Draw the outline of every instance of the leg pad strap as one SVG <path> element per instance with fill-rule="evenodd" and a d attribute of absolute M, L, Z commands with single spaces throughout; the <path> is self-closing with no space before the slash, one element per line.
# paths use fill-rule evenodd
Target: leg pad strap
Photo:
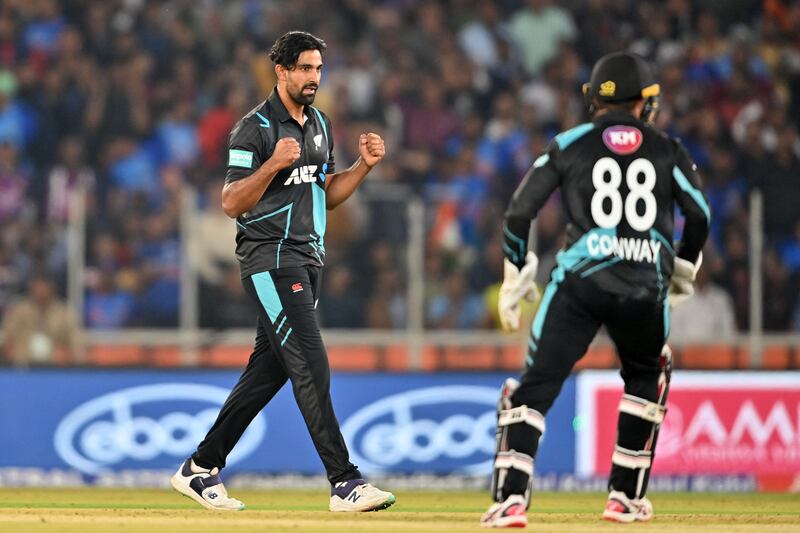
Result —
<path fill-rule="evenodd" d="M 616 445 L 612 457 L 612 463 L 619 466 L 630 469 L 649 469 L 652 463 L 652 452 L 647 450 L 642 450 L 636 451 L 623 448 L 618 445 Z"/>
<path fill-rule="evenodd" d="M 666 414 L 666 407 L 654 402 L 649 401 L 629 394 L 623 394 L 619 404 L 619 411 L 642 419 L 658 425 L 662 423 Z"/>
<path fill-rule="evenodd" d="M 498 427 L 504 427 L 509 426 L 514 424 L 523 423 L 527 424 L 538 430 L 541 434 L 545 432 L 545 421 L 544 416 L 539 412 L 524 405 L 514 408 L 500 411 L 498 419 Z"/>

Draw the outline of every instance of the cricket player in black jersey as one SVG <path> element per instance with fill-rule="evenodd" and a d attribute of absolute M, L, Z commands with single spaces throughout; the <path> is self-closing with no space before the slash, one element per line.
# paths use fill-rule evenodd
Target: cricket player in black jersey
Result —
<path fill-rule="evenodd" d="M 620 358 L 625 391 L 619 405 L 618 430 L 609 483 L 609 496 L 603 518 L 620 522 L 646 521 L 653 517 L 653 508 L 645 496 L 659 428 L 664 418 L 671 362 L 667 345 L 670 305 L 690 296 L 710 221 L 710 212 L 694 163 L 681 143 L 653 127 L 660 90 L 645 60 L 631 53 L 615 53 L 600 58 L 583 90 L 593 120 L 557 135 L 545 153 L 537 159 L 514 194 L 505 216 L 504 234 L 505 268 L 498 309 L 504 329 L 514 330 L 519 327 L 519 300 L 539 298 L 534 282 L 538 260 L 528 249 L 529 225 L 552 192 L 559 187 L 568 221 L 566 246 L 560 252 L 531 327 L 526 368 L 519 382 L 510 378 L 503 386 L 498 407 L 497 447 L 492 482 L 494 503 L 480 521 L 487 527 L 519 527 L 527 525 L 526 510 L 530 504 L 535 455 L 545 427 L 545 417 L 575 363 L 582 357 L 601 325 L 605 325 Z M 676 202 L 686 219 L 681 242 L 673 248 L 673 215 Z"/>
<path fill-rule="evenodd" d="M 367 511 L 383 509 L 393 504 L 396 497 L 365 482 L 357 467 L 352 464 L 331 403 L 329 364 L 315 315 L 325 250 L 326 211 L 344 202 L 385 154 L 384 142 L 378 134 L 366 133 L 358 138 L 360 158 L 348 169 L 335 172 L 331 123 L 325 114 L 312 106 L 320 81 L 326 43 L 307 32 L 292 31 L 277 39 L 270 52 L 278 82 L 271 95 L 238 122 L 230 134 L 228 168 L 222 195 L 223 210 L 237 223 L 236 251 L 244 286 L 259 308 L 256 341 L 249 362 L 204 440 L 171 479 L 174 488 L 207 508 L 218 510 L 241 510 L 243 503 L 228 496 L 219 476 L 227 457 L 249 424 L 289 379 L 296 399 L 331 484 L 330 511 Z"/>

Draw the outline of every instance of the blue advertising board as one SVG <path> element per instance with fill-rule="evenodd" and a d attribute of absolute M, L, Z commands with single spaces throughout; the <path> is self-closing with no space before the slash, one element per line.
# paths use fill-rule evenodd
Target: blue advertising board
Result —
<path fill-rule="evenodd" d="M 238 376 L 236 371 L 92 370 L 4 370 L 0 372 L 0 442 L 0 468 L 21 467 L 73 470 L 88 480 L 116 471 L 173 469 L 193 451 L 208 429 Z M 495 409 L 499 387 L 507 375 L 456 373 L 416 374 L 337 374 L 332 376 L 332 395 L 336 411 L 354 462 L 366 473 L 393 474 L 421 473 L 478 475 L 489 474 L 494 451 Z M 228 472 L 320 474 L 324 472 L 289 387 L 285 386 L 251 425 L 229 458 Z M 572 424 L 575 412 L 575 379 L 569 378 L 547 418 L 547 429 L 536 464 L 539 474 L 575 472 L 575 438 Z"/>

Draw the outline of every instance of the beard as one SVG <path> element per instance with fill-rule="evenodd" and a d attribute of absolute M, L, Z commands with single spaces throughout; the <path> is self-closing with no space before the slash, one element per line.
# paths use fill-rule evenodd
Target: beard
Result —
<path fill-rule="evenodd" d="M 304 91 L 309 88 L 319 89 L 316 84 L 308 84 L 299 89 L 297 92 L 288 91 L 290 96 L 297 104 L 302 105 L 309 105 L 313 103 L 316 95 L 316 91 L 310 94 L 304 94 Z"/>

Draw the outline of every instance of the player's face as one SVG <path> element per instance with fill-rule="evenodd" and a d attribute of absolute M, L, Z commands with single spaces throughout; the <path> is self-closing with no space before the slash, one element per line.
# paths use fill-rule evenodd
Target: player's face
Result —
<path fill-rule="evenodd" d="M 287 93 L 297 103 L 301 105 L 309 105 L 313 103 L 320 83 L 322 67 L 323 65 L 321 53 L 317 50 L 309 50 L 301 53 L 298 58 L 295 68 L 290 70 L 284 70 Z"/>

